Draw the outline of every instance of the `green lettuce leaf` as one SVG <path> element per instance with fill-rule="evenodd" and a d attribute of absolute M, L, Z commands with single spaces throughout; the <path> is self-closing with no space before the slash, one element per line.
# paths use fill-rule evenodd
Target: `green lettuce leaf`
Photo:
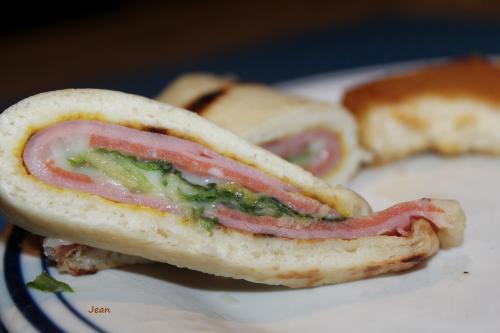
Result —
<path fill-rule="evenodd" d="M 56 280 L 45 271 L 39 275 L 32 281 L 27 283 L 27 286 L 31 288 L 46 292 L 74 292 L 74 290 L 67 284 L 63 282 Z"/>

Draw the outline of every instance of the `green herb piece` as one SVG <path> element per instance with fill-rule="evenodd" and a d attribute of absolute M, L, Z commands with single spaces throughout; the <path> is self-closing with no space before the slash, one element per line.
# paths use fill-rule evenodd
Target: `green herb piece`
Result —
<path fill-rule="evenodd" d="M 179 202 L 180 201 L 188 201 L 186 198 L 192 195 L 195 195 L 197 190 L 196 186 L 190 183 L 176 173 L 169 173 L 163 175 L 162 180 L 163 187 L 162 192 L 169 198 L 173 201 Z"/>
<path fill-rule="evenodd" d="M 191 185 L 195 186 L 194 190 L 190 193 L 181 192 L 181 196 L 186 200 L 198 203 L 218 203 L 232 209 L 238 210 L 246 214 L 257 216 L 265 216 L 280 217 L 284 215 L 290 216 L 296 218 L 313 218 L 310 215 L 298 213 L 278 200 L 268 196 L 259 196 L 252 192 L 234 184 L 217 185 L 215 184 L 208 184 L 207 186 Z"/>
<path fill-rule="evenodd" d="M 348 217 L 342 216 L 326 216 L 322 218 L 323 221 L 335 223 L 336 222 L 342 222 L 348 219 Z"/>
<path fill-rule="evenodd" d="M 86 163 L 101 171 L 127 188 L 132 191 L 146 193 L 155 192 L 155 187 L 149 181 L 147 177 L 137 168 L 132 160 L 120 154 L 112 153 L 104 150 L 96 149 L 95 150 L 91 150 L 85 155 Z"/>
<path fill-rule="evenodd" d="M 168 173 L 173 171 L 174 169 L 171 163 L 163 161 L 158 160 L 152 161 L 147 161 L 139 160 L 135 158 L 134 158 L 130 161 L 137 167 L 144 170 L 149 171 L 160 171 L 164 173 Z"/>
<path fill-rule="evenodd" d="M 63 282 L 56 280 L 45 271 L 44 271 L 39 275 L 32 281 L 27 283 L 27 286 L 31 288 L 46 292 L 74 292 L 74 290 L 67 284 Z"/>
<path fill-rule="evenodd" d="M 312 155 L 310 151 L 306 150 L 305 152 L 295 155 L 287 156 L 283 158 L 290 162 L 303 168 L 304 168 L 308 167 L 311 163 Z"/>
<path fill-rule="evenodd" d="M 173 165 L 167 161 L 157 160 L 149 161 L 145 160 L 141 160 L 134 156 L 123 154 L 117 151 L 103 148 L 95 148 L 90 151 L 92 151 L 103 154 L 107 154 L 115 156 L 116 158 L 123 159 L 127 160 L 133 164 L 138 168 L 147 171 L 161 171 L 165 173 L 174 171 Z"/>
<path fill-rule="evenodd" d="M 198 218 L 198 223 L 210 234 L 208 235 L 212 235 L 213 231 L 218 220 L 214 218 L 200 218 L 199 220 Z"/>
<path fill-rule="evenodd" d="M 314 160 L 314 158 L 318 156 L 321 152 L 325 148 L 326 144 L 324 141 L 320 140 L 321 141 L 316 141 L 308 145 L 302 152 L 297 154 L 283 157 L 286 160 L 303 168 L 309 167 Z"/>
<path fill-rule="evenodd" d="M 184 178 L 181 171 L 177 169 L 169 162 L 158 160 L 149 161 L 141 160 L 134 156 L 126 155 L 116 151 L 102 148 L 95 148 L 90 150 L 85 154 L 73 156 L 67 160 L 74 166 L 90 166 L 100 170 L 132 191 L 147 193 L 161 193 L 174 202 L 180 203 L 187 209 L 192 208 L 193 204 L 197 207 L 201 207 L 222 205 L 249 215 L 258 216 L 269 216 L 277 218 L 284 216 L 289 216 L 299 222 L 307 223 L 319 219 L 324 221 L 333 222 L 342 221 L 346 218 L 336 216 L 316 217 L 312 215 L 300 213 L 273 197 L 257 194 L 235 183 L 231 182 L 218 184 L 212 183 L 205 185 L 194 184 Z M 210 233 L 218 220 L 203 217 L 203 209 L 199 212 L 193 208 L 193 217 Z M 153 185 L 145 175 L 144 171 L 161 173 L 161 184 Z M 305 153 L 309 154 L 314 150 L 322 147 L 310 145 Z"/>
<path fill-rule="evenodd" d="M 199 225 L 204 229 L 212 236 L 213 230 L 218 222 L 217 218 L 209 218 L 204 216 L 204 208 L 202 207 L 192 208 L 192 214 L 194 219 L 198 221 Z"/>
<path fill-rule="evenodd" d="M 193 202 L 204 203 L 210 203 L 215 201 L 220 198 L 220 194 L 217 188 L 216 184 L 212 183 L 205 186 L 195 185 L 191 184 L 196 191 L 192 191 L 189 193 L 181 192 L 182 197 L 186 200 Z"/>
<path fill-rule="evenodd" d="M 67 159 L 67 160 L 73 168 L 74 167 L 79 167 L 83 166 L 86 162 L 85 155 L 76 155 Z"/>
<path fill-rule="evenodd" d="M 256 208 L 255 213 L 258 215 L 270 215 L 275 217 L 279 217 L 283 215 L 293 216 L 296 215 L 301 215 L 282 203 L 278 200 L 272 197 L 267 196 L 259 197 L 255 204 Z"/>

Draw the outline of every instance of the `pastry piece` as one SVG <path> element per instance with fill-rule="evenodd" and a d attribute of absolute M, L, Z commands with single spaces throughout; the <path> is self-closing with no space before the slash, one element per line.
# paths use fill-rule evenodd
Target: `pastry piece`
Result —
<path fill-rule="evenodd" d="M 387 162 L 430 149 L 445 154 L 458 154 L 469 152 L 496 154 L 500 153 L 500 76 L 500 68 L 494 63 L 480 57 L 471 57 L 447 63 L 435 65 L 366 83 L 348 90 L 344 96 L 343 103 L 357 118 L 359 126 L 359 135 L 362 146 L 374 154 L 375 160 L 379 162 Z"/>
<path fill-rule="evenodd" d="M 239 83 L 228 78 L 208 74 L 194 73 L 181 76 L 165 89 L 157 99 L 166 103 L 179 106 L 194 112 L 293 163 L 298 165 L 333 184 L 344 183 L 358 170 L 360 163 L 368 157 L 358 146 L 356 131 L 356 124 L 352 116 L 340 106 L 312 100 L 300 97 L 287 95 L 264 85 Z"/>

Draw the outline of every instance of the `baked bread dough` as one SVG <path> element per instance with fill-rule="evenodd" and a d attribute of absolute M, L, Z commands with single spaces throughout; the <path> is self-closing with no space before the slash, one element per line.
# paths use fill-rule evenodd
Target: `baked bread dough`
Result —
<path fill-rule="evenodd" d="M 423 151 L 430 150 L 449 155 L 473 152 L 492 154 L 500 154 L 500 96 L 500 69 L 494 62 L 478 57 L 472 57 L 447 63 L 428 67 L 362 84 L 347 91 L 343 98 L 343 105 L 351 111 L 358 120 L 360 141 L 363 147 L 374 154 L 375 161 L 383 163 L 398 159 Z"/>

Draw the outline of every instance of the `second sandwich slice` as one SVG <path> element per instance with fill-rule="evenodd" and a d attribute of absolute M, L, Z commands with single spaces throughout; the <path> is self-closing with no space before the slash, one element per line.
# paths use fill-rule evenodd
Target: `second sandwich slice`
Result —
<path fill-rule="evenodd" d="M 367 154 L 360 149 L 358 144 L 356 123 L 351 114 L 340 106 L 296 96 L 288 95 L 261 84 L 240 83 L 227 78 L 208 74 L 194 73 L 181 76 L 171 84 L 158 96 L 158 100 L 190 110 L 256 144 L 328 181 L 332 184 L 345 184 L 357 171 L 361 163 L 366 160 Z"/>

